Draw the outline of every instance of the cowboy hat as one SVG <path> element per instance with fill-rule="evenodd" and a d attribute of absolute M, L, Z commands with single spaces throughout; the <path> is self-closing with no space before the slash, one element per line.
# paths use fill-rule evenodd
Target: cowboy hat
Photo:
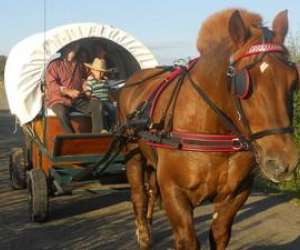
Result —
<path fill-rule="evenodd" d="M 106 67 L 106 63 L 104 59 L 98 58 L 96 58 L 94 59 L 92 64 L 84 63 L 84 65 L 92 70 L 100 71 L 105 72 L 111 72 L 111 69 L 107 69 Z"/>

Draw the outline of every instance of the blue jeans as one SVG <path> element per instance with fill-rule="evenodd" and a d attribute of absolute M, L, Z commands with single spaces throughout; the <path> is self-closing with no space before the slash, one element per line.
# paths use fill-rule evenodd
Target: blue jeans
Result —
<path fill-rule="evenodd" d="M 68 107 L 60 103 L 55 104 L 51 107 L 54 112 L 58 117 L 63 128 L 66 133 L 74 133 L 74 130 L 72 126 L 68 115 L 70 112 L 75 110 L 91 116 L 92 122 L 92 132 L 95 133 L 99 133 L 103 128 L 103 116 L 101 115 L 103 112 L 102 103 L 98 100 L 94 99 L 90 100 L 88 99 L 78 98 L 72 105 L 72 107 Z"/>
<path fill-rule="evenodd" d="M 106 128 L 111 129 L 115 123 L 116 121 L 116 109 L 112 102 L 108 101 L 101 101 L 101 102 L 103 106 L 103 114 L 104 120 L 106 124 Z M 107 116 L 105 116 L 105 111 L 107 114 Z"/>

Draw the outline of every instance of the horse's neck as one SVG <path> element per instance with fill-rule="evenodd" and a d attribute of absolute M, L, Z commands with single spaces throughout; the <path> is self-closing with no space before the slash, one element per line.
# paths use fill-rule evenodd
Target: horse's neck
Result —
<path fill-rule="evenodd" d="M 190 72 L 191 77 L 197 85 L 201 87 L 207 96 L 228 116 L 236 123 L 237 114 L 236 115 L 232 98 L 228 88 L 228 79 L 226 75 L 227 67 L 227 58 L 224 57 L 222 62 L 222 59 L 217 62 L 213 60 L 200 60 Z M 189 82 L 187 83 L 182 90 L 182 96 L 179 102 L 184 108 L 179 109 L 180 116 L 185 117 L 184 121 L 178 117 L 176 124 L 180 129 L 187 130 L 192 128 L 193 132 L 224 133 L 227 129 L 218 116 L 196 91 Z"/>

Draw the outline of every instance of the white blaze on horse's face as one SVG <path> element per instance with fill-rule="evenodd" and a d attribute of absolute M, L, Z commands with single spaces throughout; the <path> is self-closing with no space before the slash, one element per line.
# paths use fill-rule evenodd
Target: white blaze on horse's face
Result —
<path fill-rule="evenodd" d="M 260 69 L 261 73 L 265 73 L 264 72 L 269 66 L 269 64 L 265 62 L 263 62 L 262 64 L 261 62 Z"/>

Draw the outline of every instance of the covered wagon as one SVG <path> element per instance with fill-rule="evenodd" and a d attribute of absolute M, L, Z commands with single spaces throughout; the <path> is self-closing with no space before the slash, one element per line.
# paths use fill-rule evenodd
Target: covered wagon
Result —
<path fill-rule="evenodd" d="M 96 175 L 86 169 L 92 169 L 97 172 L 97 176 L 106 171 L 99 164 L 109 148 L 112 141 L 112 134 L 91 133 L 91 123 L 90 118 L 78 112 L 70 114 L 71 123 L 77 133 L 71 134 L 65 134 L 57 118 L 52 111 L 45 107 L 45 85 L 44 76 L 47 66 L 51 61 L 60 56 L 61 51 L 75 41 L 93 57 L 95 46 L 100 46 L 105 50 L 109 64 L 114 70 L 111 77 L 115 83 L 119 83 L 137 71 L 143 69 L 157 66 L 158 62 L 150 50 L 142 43 L 126 32 L 112 26 L 93 23 L 79 23 L 62 26 L 28 37 L 13 47 L 8 57 L 5 69 L 5 88 L 11 113 L 15 115 L 24 133 L 25 143 L 24 148 L 15 148 L 11 154 L 9 168 L 12 187 L 16 189 L 28 187 L 29 195 L 30 216 L 33 221 L 43 221 L 47 219 L 49 195 L 58 195 L 69 191 L 70 183 L 74 180 L 81 181 Z M 114 167 L 115 171 L 121 171 L 123 158 L 122 154 L 110 161 L 109 165 Z M 96 164 L 97 168 L 92 167 Z"/>

